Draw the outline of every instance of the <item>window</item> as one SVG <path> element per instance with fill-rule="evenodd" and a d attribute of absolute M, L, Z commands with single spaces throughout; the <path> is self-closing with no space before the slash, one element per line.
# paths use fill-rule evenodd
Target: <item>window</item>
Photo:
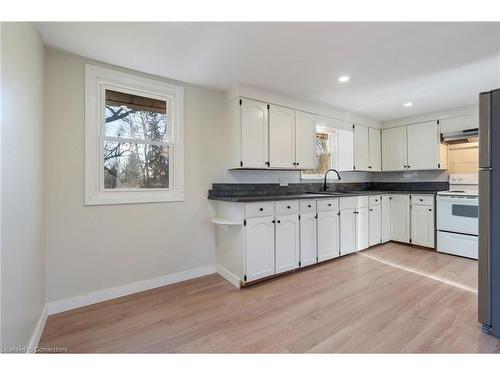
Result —
<path fill-rule="evenodd" d="M 87 205 L 178 201 L 183 200 L 183 92 L 182 87 L 90 65 L 86 65 L 85 138 L 85 201 Z"/>
<path fill-rule="evenodd" d="M 335 143 L 335 130 L 336 129 L 318 126 L 316 130 L 316 168 L 312 170 L 302 171 L 302 179 L 317 179 L 322 178 L 328 169 L 333 168 L 335 157 L 334 153 L 335 149 L 334 145 Z"/>

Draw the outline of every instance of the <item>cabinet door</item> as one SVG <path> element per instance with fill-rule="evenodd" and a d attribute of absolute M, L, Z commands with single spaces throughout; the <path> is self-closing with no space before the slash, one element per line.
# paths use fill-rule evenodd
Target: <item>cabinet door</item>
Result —
<path fill-rule="evenodd" d="M 438 169 L 439 157 L 439 136 L 438 132 L 437 121 L 433 121 L 424 123 L 407 126 L 408 148 L 408 161 L 407 165 L 409 170 L 421 170 Z"/>
<path fill-rule="evenodd" d="M 269 160 L 271 168 L 294 168 L 295 158 L 295 145 L 294 141 L 295 117 L 294 111 L 288 108 L 272 105 L 270 105 L 269 114 Z"/>
<path fill-rule="evenodd" d="M 469 129 L 479 128 L 479 115 L 479 113 L 472 114 L 444 119 L 440 120 L 440 129 L 442 133 L 449 132 L 460 131 L 464 130 Z"/>
<path fill-rule="evenodd" d="M 428 247 L 434 248 L 435 231 L 434 230 L 434 214 L 432 206 L 425 206 L 411 205 L 411 234 L 412 244 Z"/>
<path fill-rule="evenodd" d="M 317 227 L 317 237 L 318 261 L 323 261 L 329 259 L 335 258 L 339 256 L 339 220 L 338 211 L 327 211 L 325 212 L 318 212 Z"/>
<path fill-rule="evenodd" d="M 390 207 L 391 197 L 387 195 L 383 195 L 381 202 L 381 242 L 384 243 L 390 241 L 391 237 L 390 233 L 391 219 L 391 211 Z"/>
<path fill-rule="evenodd" d="M 366 207 L 356 209 L 356 250 L 358 251 L 363 250 L 369 247 L 369 212 L 367 207 Z"/>
<path fill-rule="evenodd" d="M 341 129 L 336 129 L 335 146 L 338 151 L 336 154 L 336 157 L 334 161 L 334 167 L 340 171 L 352 171 L 354 168 L 354 138 L 353 131 L 349 130 Z"/>
<path fill-rule="evenodd" d="M 300 265 L 305 266 L 313 264 L 317 262 L 317 228 L 316 213 L 312 212 L 305 214 L 301 214 L 300 223 Z"/>
<path fill-rule="evenodd" d="M 369 128 L 369 148 L 370 160 L 369 171 L 381 171 L 381 133 L 379 129 Z"/>
<path fill-rule="evenodd" d="M 395 127 L 397 128 L 383 129 L 382 132 L 382 170 L 387 171 L 391 171 L 406 170 L 407 160 L 407 146 L 406 127 Z"/>
<path fill-rule="evenodd" d="M 348 209 L 340 211 L 340 254 L 345 255 L 356 251 L 356 217 L 355 210 L 351 209 Z"/>
<path fill-rule="evenodd" d="M 409 195 L 403 195 L 396 194 L 391 196 L 391 211 L 390 215 L 391 227 L 390 225 L 391 240 L 402 242 L 409 243 L 410 237 L 410 202 Z"/>
<path fill-rule="evenodd" d="M 252 281 L 275 274 L 275 262 L 274 239 L 275 226 L 273 222 L 274 216 L 265 216 L 263 217 L 251 218 L 247 219 L 245 230 L 245 267 L 246 281 Z"/>
<path fill-rule="evenodd" d="M 275 251 L 276 273 L 284 272 L 298 268 L 299 262 L 299 248 L 300 244 L 299 231 L 300 230 L 299 223 L 298 214 L 276 216 L 276 226 Z"/>
<path fill-rule="evenodd" d="M 241 115 L 241 157 L 242 167 L 249 168 L 263 168 L 267 167 L 268 155 L 268 113 L 267 104 L 260 102 L 246 99 L 242 99 L 240 107 Z"/>
<path fill-rule="evenodd" d="M 315 119 L 314 115 L 307 113 L 296 111 L 295 114 L 295 156 L 296 168 L 301 169 L 315 169 L 315 144 L 316 140 Z"/>
<path fill-rule="evenodd" d="M 382 232 L 382 212 L 381 205 L 376 206 L 369 207 L 369 246 L 373 246 L 382 242 L 381 238 Z"/>
<path fill-rule="evenodd" d="M 370 171 L 369 164 L 370 160 L 369 149 L 369 131 L 368 127 L 363 126 L 359 125 L 354 125 L 354 162 L 355 170 L 366 171 Z"/>

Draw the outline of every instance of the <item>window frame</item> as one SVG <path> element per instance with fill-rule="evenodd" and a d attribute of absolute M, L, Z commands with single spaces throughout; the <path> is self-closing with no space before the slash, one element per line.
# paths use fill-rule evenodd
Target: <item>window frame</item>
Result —
<path fill-rule="evenodd" d="M 180 201 L 184 201 L 184 162 L 183 158 L 184 124 L 184 91 L 183 87 L 156 80 L 93 65 L 85 64 L 85 205 L 127 204 Z M 114 137 L 107 137 L 105 131 L 105 124 L 106 108 L 105 93 L 108 89 L 167 101 L 168 110 L 169 138 L 167 142 L 120 138 L 116 140 L 135 143 L 169 145 L 169 188 L 128 188 L 104 189 L 104 142 Z"/>
<path fill-rule="evenodd" d="M 328 145 L 329 151 L 315 151 L 315 158 L 317 159 L 318 155 L 323 154 L 329 154 L 330 160 L 331 168 L 335 168 L 335 155 L 334 144 L 336 140 L 336 134 L 332 131 L 327 130 L 325 127 L 319 125 L 315 130 L 315 138 L 318 133 L 324 133 L 328 135 Z M 316 181 L 324 179 L 324 174 L 307 174 L 301 171 L 301 180 L 306 181 Z M 322 129 L 320 132 L 318 129 L 320 126 Z"/>

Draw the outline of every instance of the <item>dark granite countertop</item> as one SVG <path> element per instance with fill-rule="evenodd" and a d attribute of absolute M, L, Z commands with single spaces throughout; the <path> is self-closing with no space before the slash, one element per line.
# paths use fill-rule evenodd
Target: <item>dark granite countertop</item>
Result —
<path fill-rule="evenodd" d="M 333 194 L 312 193 L 292 194 L 270 195 L 257 195 L 223 196 L 209 196 L 209 200 L 214 200 L 241 203 L 245 203 L 267 201 L 292 200 L 311 199 L 329 199 L 342 197 L 374 195 L 389 194 L 431 194 L 435 195 L 438 191 L 372 191 L 368 190 L 366 191 L 338 192 L 333 192 Z"/>
<path fill-rule="evenodd" d="M 436 194 L 438 191 L 449 190 L 449 186 L 448 182 L 348 182 L 344 183 L 328 183 L 328 190 L 333 194 L 322 194 L 323 183 L 293 183 L 286 186 L 281 186 L 275 183 L 214 183 L 208 193 L 208 199 L 231 202 L 249 202 L 306 199 L 325 199 L 337 197 L 342 197 L 366 195 L 389 194 Z"/>

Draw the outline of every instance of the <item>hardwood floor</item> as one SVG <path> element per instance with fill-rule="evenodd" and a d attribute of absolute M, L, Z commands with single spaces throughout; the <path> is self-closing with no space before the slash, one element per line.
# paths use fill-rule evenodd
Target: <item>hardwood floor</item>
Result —
<path fill-rule="evenodd" d="M 257 352 L 384 353 L 413 352 L 500 352 L 500 340 L 482 333 L 477 322 L 477 262 L 404 245 L 389 243 L 319 265 L 239 291 L 218 275 L 212 275 L 50 316 L 39 346 L 68 348 L 69 352 L 192 352 L 210 353 L 223 352 L 253 353 Z"/>

